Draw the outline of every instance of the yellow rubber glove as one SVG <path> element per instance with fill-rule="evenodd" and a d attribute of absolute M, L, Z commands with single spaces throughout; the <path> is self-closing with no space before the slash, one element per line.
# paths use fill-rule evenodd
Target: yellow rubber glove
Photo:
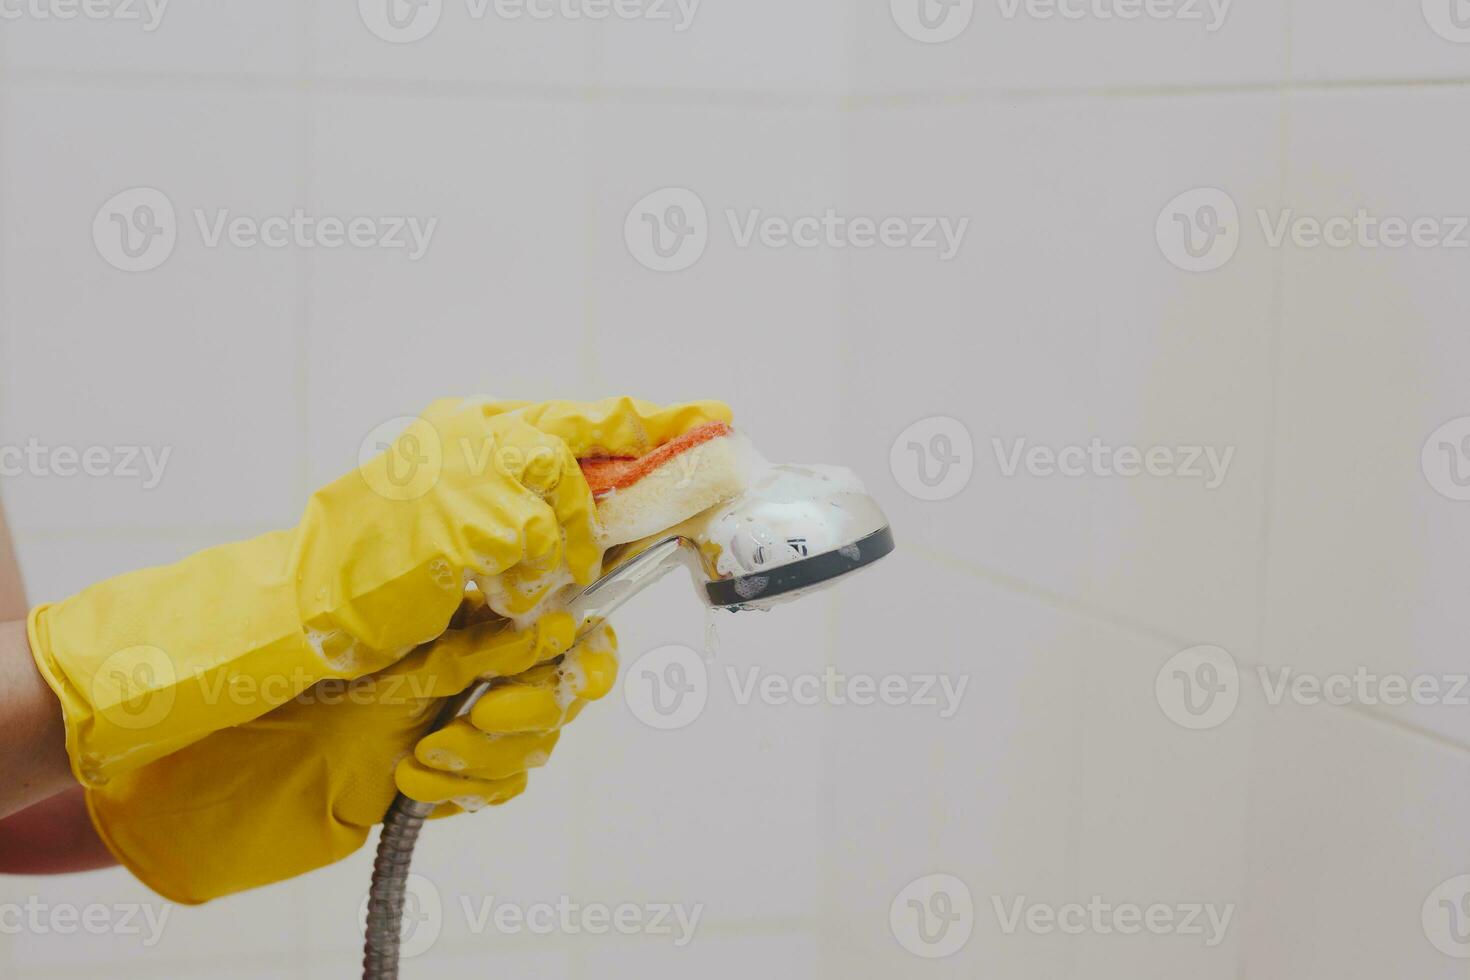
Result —
<path fill-rule="evenodd" d="M 525 790 L 528 769 L 545 764 L 565 723 L 610 688 L 616 671 L 615 636 L 604 627 L 571 649 L 573 624 L 566 613 L 549 613 L 528 630 L 517 632 L 507 620 L 487 615 L 473 594 L 446 635 L 378 674 L 352 682 L 324 682 L 255 721 L 216 734 L 86 793 L 93 821 L 113 854 L 149 887 L 170 900 L 192 904 L 299 875 L 356 852 L 386 813 L 396 790 L 421 801 L 439 803 L 435 817 L 501 804 Z M 465 718 L 423 739 L 447 697 L 463 691 L 481 677 L 506 678 Z"/>
<path fill-rule="evenodd" d="M 626 398 L 591 404 L 452 400 L 435 403 L 382 455 L 314 494 L 298 527 L 202 552 L 174 565 L 134 572 L 89 588 L 70 600 L 33 609 L 28 622 L 31 648 L 41 672 L 61 702 L 73 772 L 83 784 L 96 787 L 224 729 L 257 719 L 323 679 L 355 679 L 384 669 L 445 630 L 471 576 L 502 581 L 527 610 L 565 574 L 578 583 L 590 582 L 600 567 L 593 500 L 574 458 L 599 452 L 635 456 L 706 421 L 729 418 L 729 408 L 714 402 L 664 408 Z M 221 697 L 225 688 L 253 690 L 251 697 Z"/>

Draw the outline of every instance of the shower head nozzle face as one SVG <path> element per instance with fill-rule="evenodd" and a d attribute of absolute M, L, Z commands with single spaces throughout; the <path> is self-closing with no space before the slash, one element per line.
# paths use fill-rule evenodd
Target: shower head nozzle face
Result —
<path fill-rule="evenodd" d="M 762 609 L 806 594 L 873 563 L 893 550 L 894 540 L 886 518 L 854 474 L 838 467 L 779 465 L 762 474 L 740 498 L 704 517 L 694 535 L 705 580 L 705 598 L 714 607 L 736 610 Z"/>
<path fill-rule="evenodd" d="M 712 606 L 733 610 L 767 609 L 774 605 L 811 593 L 869 565 L 891 552 L 895 545 L 890 527 L 885 527 L 837 550 L 813 555 L 780 565 L 765 573 L 756 572 L 708 582 L 705 587 L 706 597 Z"/>

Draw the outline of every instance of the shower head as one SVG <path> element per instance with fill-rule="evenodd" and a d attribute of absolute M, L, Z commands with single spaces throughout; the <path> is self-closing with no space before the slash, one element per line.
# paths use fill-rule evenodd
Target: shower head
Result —
<path fill-rule="evenodd" d="M 783 465 L 771 467 L 740 498 L 693 521 L 687 531 L 692 534 L 706 601 L 714 607 L 735 610 L 764 608 L 808 594 L 873 563 L 893 550 L 894 540 L 885 515 L 850 472 L 836 467 Z"/>
<path fill-rule="evenodd" d="M 765 469 L 737 499 L 703 512 L 662 534 L 628 545 L 614 557 L 611 570 L 571 601 L 569 608 L 580 624 L 579 633 L 590 631 L 622 603 L 680 563 L 689 568 L 701 598 L 708 606 L 733 611 L 767 609 L 820 589 L 879 560 L 894 549 L 894 538 L 882 510 L 849 470 L 825 466 L 776 465 Z"/>

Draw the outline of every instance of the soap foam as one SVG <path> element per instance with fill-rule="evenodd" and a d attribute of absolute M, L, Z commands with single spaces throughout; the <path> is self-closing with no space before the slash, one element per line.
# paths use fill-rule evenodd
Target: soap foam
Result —
<path fill-rule="evenodd" d="M 528 629 L 546 613 L 563 610 L 575 593 L 575 579 L 565 559 L 558 567 L 534 579 L 520 579 L 511 585 L 504 574 L 474 577 L 475 584 L 484 596 L 488 606 L 494 613 L 510 621 L 519 632 Z M 513 601 L 543 591 L 545 592 L 529 610 L 519 613 L 513 611 Z"/>
<path fill-rule="evenodd" d="M 825 465 L 799 466 L 769 463 L 752 450 L 749 458 L 750 480 L 741 501 L 786 506 L 802 514 L 801 527 L 818 547 L 809 554 L 821 553 L 821 541 L 836 542 L 840 536 L 839 516 L 831 508 L 830 499 L 841 494 L 866 494 L 866 490 L 857 475 L 844 467 Z M 779 529 L 767 527 L 752 515 L 753 507 L 717 508 L 689 526 L 697 541 L 706 546 L 716 546 L 715 569 L 723 577 L 746 576 L 758 570 L 768 570 L 810 555 L 793 551 Z M 838 549 L 855 547 L 845 541 Z"/>
<path fill-rule="evenodd" d="M 453 772 L 460 772 L 469 767 L 463 758 L 442 748 L 436 748 L 426 751 L 425 764 L 435 768 Z"/>

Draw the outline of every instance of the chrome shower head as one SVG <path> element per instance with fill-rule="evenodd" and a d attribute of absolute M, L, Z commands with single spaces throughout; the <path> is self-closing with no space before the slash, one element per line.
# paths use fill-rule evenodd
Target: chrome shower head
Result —
<path fill-rule="evenodd" d="M 690 522 L 684 529 L 696 547 L 705 600 L 712 606 L 732 610 L 763 609 L 815 591 L 882 558 L 894 549 L 894 540 L 885 515 L 852 473 L 838 467 L 777 465 L 764 472 L 741 497 Z"/>
<path fill-rule="evenodd" d="M 612 569 L 568 604 L 584 632 L 593 628 L 622 603 L 680 563 L 689 568 L 702 599 L 711 607 L 733 611 L 766 609 L 820 589 L 879 560 L 894 549 L 894 539 L 886 517 L 853 473 L 839 467 L 788 465 L 766 467 L 740 497 L 702 513 L 661 534 L 627 546 L 614 558 Z"/>

